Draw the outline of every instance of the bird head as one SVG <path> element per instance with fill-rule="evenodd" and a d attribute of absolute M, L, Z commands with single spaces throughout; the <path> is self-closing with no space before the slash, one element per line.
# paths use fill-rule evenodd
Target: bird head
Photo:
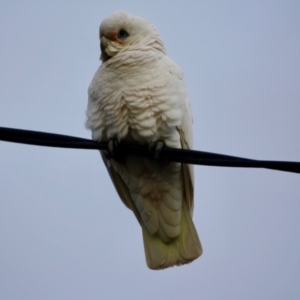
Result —
<path fill-rule="evenodd" d="M 155 48 L 160 48 L 159 50 L 165 52 L 163 45 L 155 28 L 151 23 L 142 18 L 129 15 L 128 13 L 123 11 L 118 12 L 114 13 L 108 17 L 101 23 L 99 32 L 101 53 L 100 59 L 104 62 L 114 56 L 119 52 L 127 48 L 128 46 L 136 44 L 143 43 L 143 45 L 148 45 L 153 44 Z"/>

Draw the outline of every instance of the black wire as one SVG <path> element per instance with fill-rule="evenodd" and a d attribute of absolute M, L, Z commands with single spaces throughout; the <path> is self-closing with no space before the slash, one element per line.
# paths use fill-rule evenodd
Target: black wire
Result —
<path fill-rule="evenodd" d="M 262 168 L 296 173 L 300 173 L 300 162 L 276 161 L 266 161 L 249 159 L 226 155 L 207 152 L 181 149 L 170 148 L 164 147 L 161 152 L 160 159 L 164 161 L 177 162 L 200 165 L 226 167 Z M 87 139 L 57 134 L 25 130 L 0 127 L 0 140 L 11 142 L 34 145 L 53 147 L 84 149 L 107 150 L 107 142 L 97 142 Z M 126 155 L 142 156 L 151 158 L 152 155 L 148 147 L 136 144 L 131 144 L 121 143 L 120 146 L 121 147 L 120 151 Z"/>

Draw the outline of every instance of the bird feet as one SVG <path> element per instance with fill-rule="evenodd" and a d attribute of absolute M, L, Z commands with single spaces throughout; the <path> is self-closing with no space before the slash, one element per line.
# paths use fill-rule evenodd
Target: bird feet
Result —
<path fill-rule="evenodd" d="M 121 143 L 117 140 L 119 139 L 109 139 L 108 144 L 108 150 L 105 156 L 109 160 L 114 159 L 120 162 L 121 162 L 125 161 L 126 156 L 122 153 L 120 145 Z"/>
<path fill-rule="evenodd" d="M 164 146 L 165 148 L 165 143 L 161 141 L 159 141 L 155 142 L 149 143 L 148 147 L 151 154 L 151 159 L 155 161 L 157 161 L 162 160 L 161 153 L 161 152 Z M 163 160 L 167 165 L 168 163 L 167 158 L 163 159 Z"/>
<path fill-rule="evenodd" d="M 113 138 L 114 139 L 109 139 L 108 144 L 108 149 L 105 155 L 106 159 L 110 160 L 113 159 L 119 162 L 123 162 L 125 161 L 128 154 L 125 153 L 121 146 L 121 142 L 117 139 Z M 157 162 L 160 161 L 164 162 L 166 165 L 169 163 L 167 158 L 166 157 L 162 157 L 161 152 L 164 147 L 165 147 L 165 143 L 161 141 L 156 141 L 158 142 L 153 142 L 148 144 L 148 146 L 150 154 L 150 159 Z"/>

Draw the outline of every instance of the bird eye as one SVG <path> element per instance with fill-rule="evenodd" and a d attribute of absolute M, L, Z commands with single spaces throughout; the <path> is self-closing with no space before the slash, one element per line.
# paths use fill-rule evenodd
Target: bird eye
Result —
<path fill-rule="evenodd" d="M 127 31 L 123 29 L 121 29 L 120 31 L 119 29 L 118 36 L 117 35 L 118 39 L 123 40 L 125 40 L 129 35 Z"/>

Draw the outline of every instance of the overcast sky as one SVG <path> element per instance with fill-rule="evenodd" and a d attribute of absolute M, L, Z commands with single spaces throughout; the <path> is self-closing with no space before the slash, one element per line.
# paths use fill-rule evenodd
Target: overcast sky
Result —
<path fill-rule="evenodd" d="M 191 264 L 162 271 L 150 271 L 145 262 L 141 229 L 132 213 L 120 202 L 97 151 L 69 150 L 14 144 L 0 141 L 0 299 L 73 299 L 206 299 L 300 299 L 300 178 L 298 174 L 256 169 L 237 169 L 196 166 L 194 219 L 204 250 L 203 255 Z M 194 116 L 194 149 L 258 159 L 300 161 L 300 1 L 283 1 L 220 1 L 155 1 L 40 1 L 0 0 L 0 126 L 50 132 L 90 138 L 90 132 L 84 128 L 88 86 L 100 62 L 98 31 L 100 22 L 112 12 L 122 9 L 145 18 L 154 23 L 160 33 L 169 54 L 183 69 Z"/>

